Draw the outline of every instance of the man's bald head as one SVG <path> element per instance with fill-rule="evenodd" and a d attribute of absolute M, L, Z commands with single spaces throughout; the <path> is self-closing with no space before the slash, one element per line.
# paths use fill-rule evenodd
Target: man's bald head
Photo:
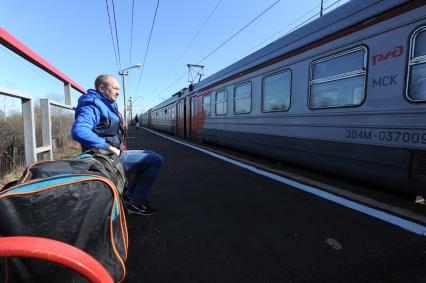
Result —
<path fill-rule="evenodd" d="M 99 86 L 102 84 L 106 85 L 108 83 L 108 79 L 111 78 L 116 78 L 112 75 L 108 74 L 100 74 L 96 79 L 94 84 L 95 86 L 95 90 L 99 92 Z"/>
<path fill-rule="evenodd" d="M 117 80 L 114 76 L 107 74 L 102 74 L 97 77 L 95 81 L 95 87 L 96 91 L 110 101 L 113 102 L 116 100 L 119 95 L 120 86 Z"/>

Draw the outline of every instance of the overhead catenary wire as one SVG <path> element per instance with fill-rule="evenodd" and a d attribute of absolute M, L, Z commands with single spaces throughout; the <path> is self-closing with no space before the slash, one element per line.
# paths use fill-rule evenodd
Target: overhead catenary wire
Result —
<path fill-rule="evenodd" d="M 287 33 L 287 34 L 292 32 L 305 24 L 311 20 L 319 15 L 321 15 L 321 12 L 319 12 L 309 18 L 292 29 Z M 343 0 L 338 0 L 334 2 L 327 7 L 322 10 L 322 12 L 324 12 L 329 9 L 336 4 L 342 1 Z"/>
<path fill-rule="evenodd" d="M 338 0 L 336 1 L 327 7 L 326 8 L 325 7 L 323 11 L 325 11 L 329 9 L 336 4 L 342 1 L 343 0 Z"/>
<path fill-rule="evenodd" d="M 131 17 L 131 25 L 130 38 L 130 42 L 129 59 L 129 66 L 132 66 L 132 52 L 133 38 L 133 34 L 134 16 L 134 8 L 135 0 L 132 0 Z M 130 88 L 130 75 L 128 80 L 129 90 Z"/>
<path fill-rule="evenodd" d="M 320 12 L 318 12 L 287 32 L 282 36 L 284 36 L 290 33 L 309 22 L 313 19 L 319 16 Z M 276 36 L 276 35 L 281 33 L 286 29 L 315 10 L 318 9 L 319 5 L 316 6 L 316 7 L 310 10 L 302 16 L 273 35 L 272 37 Z M 162 94 L 170 88 L 185 76 L 186 73 L 184 73 L 181 75 L 165 89 L 156 95 L 156 97 L 157 97 Z M 327 11 L 328 10 L 343 0 L 337 0 L 325 8 L 324 7 L 323 12 Z M 264 11 L 251 21 L 248 23 L 250 24 L 263 14 L 268 10 L 279 1 L 277 1 L 270 6 L 266 9 Z M 220 45 L 219 44 L 219 48 L 223 46 L 228 41 L 234 37 L 235 33 L 232 37 Z M 197 64 L 199 64 L 209 56 L 212 54 L 210 54 L 206 56 Z M 217 51 L 218 48 L 212 51 Z M 237 33 L 241 31 L 241 30 L 237 32 Z M 266 41 L 262 41 L 262 43 L 264 42 Z M 259 43 L 257 46 L 260 45 Z"/>
<path fill-rule="evenodd" d="M 187 73 L 184 73 L 180 76 L 171 84 L 165 89 L 160 93 L 157 94 L 157 96 L 158 96 L 165 92 L 166 91 L 176 83 L 183 78 L 186 74 Z"/>
<path fill-rule="evenodd" d="M 111 37 L 114 51 L 114 55 L 116 63 L 118 73 L 120 71 L 120 67 L 119 62 L 117 56 L 117 52 L 116 50 L 114 38 L 112 30 L 111 19 L 110 15 L 109 8 L 108 0 L 105 0 L 106 4 L 107 13 L 108 17 L 110 32 Z"/>
<path fill-rule="evenodd" d="M 162 80 L 164 80 L 169 77 L 169 76 L 186 53 L 192 45 L 197 37 L 198 37 L 200 33 L 212 16 L 217 9 L 222 0 L 218 0 L 215 5 L 213 9 L 211 10 L 209 14 L 200 27 L 184 50 L 180 55 L 166 75 Z M 142 97 L 140 95 L 135 98 L 135 101 L 140 98 Z M 183 76 L 182 74 L 176 81 L 180 80 Z M 168 89 L 164 90 L 165 91 Z"/>
<path fill-rule="evenodd" d="M 166 76 L 167 78 L 169 75 L 174 69 L 178 63 L 186 53 L 192 45 L 195 40 L 199 35 L 202 30 L 208 22 L 211 17 L 214 13 L 218 7 L 222 0 L 218 0 L 216 4 L 203 23 L 184 50 L 180 55 L 170 70 Z"/>
<path fill-rule="evenodd" d="M 111 0 L 112 2 L 113 9 L 114 23 L 115 32 L 116 36 L 116 40 L 118 55 L 118 60 L 120 68 L 121 71 L 121 56 L 120 52 L 119 41 L 117 27 L 117 23 L 115 9 L 114 0 Z"/>
<path fill-rule="evenodd" d="M 154 27 L 160 1 L 158 0 L 157 1 L 157 3 L 155 11 L 154 16 L 152 23 L 149 37 L 147 45 L 145 52 L 144 59 L 143 58 L 142 68 L 140 73 L 136 90 L 135 95 L 137 94 L 139 89 L 143 71 L 145 68 L 145 64 L 149 48 L 152 35 Z"/>
<path fill-rule="evenodd" d="M 131 27 L 130 40 L 130 44 L 129 61 L 129 66 L 132 66 L 132 52 L 133 38 L 133 34 L 134 16 L 134 6 L 135 0 L 132 0 L 131 17 Z"/>
<path fill-rule="evenodd" d="M 244 26 L 219 45 L 208 54 L 209 55 L 204 56 L 202 60 L 201 60 L 197 63 L 198 65 L 202 63 L 205 60 L 216 52 L 234 38 L 241 32 L 249 26 L 268 11 L 282 0 L 277 0 L 269 6 L 254 18 L 250 21 Z M 157 96 L 163 93 L 172 86 L 183 77 L 186 73 L 184 73 L 184 74 L 180 76 L 178 80 L 175 81 L 165 89 L 161 92 L 156 95 Z"/>
<path fill-rule="evenodd" d="M 209 57 L 217 51 L 241 32 L 249 26 L 273 7 L 281 1 L 282 0 L 278 0 L 269 6 L 263 11 L 243 27 L 226 40 L 221 44 L 218 46 L 213 50 L 206 56 L 200 61 L 196 64 L 199 64 Z"/>
<path fill-rule="evenodd" d="M 321 6 L 319 5 L 318 5 L 313 8 L 289 24 L 282 28 L 277 32 L 276 32 L 261 42 L 257 44 L 248 51 L 245 52 L 241 55 L 237 56 L 235 60 L 233 61 L 237 61 L 244 57 L 253 52 L 253 50 L 257 50 L 259 46 L 261 46 L 266 42 L 270 41 L 270 40 L 278 35 L 281 37 L 285 36 L 289 34 L 295 30 L 309 22 L 313 19 L 320 15 L 320 12 L 317 12 L 312 15 L 301 23 L 294 27 L 289 30 L 282 35 L 281 34 L 286 30 L 290 28 L 291 26 L 295 24 L 300 20 L 311 14 L 312 12 L 317 10 Z M 322 10 L 324 12 L 323 13 L 339 2 L 343 1 L 341 0 L 337 0 Z M 326 0 L 326 1 L 324 3 L 328 1 Z"/>
<path fill-rule="evenodd" d="M 317 5 L 302 16 L 300 17 L 296 20 L 279 31 L 269 38 L 267 39 L 269 39 L 281 33 L 295 23 L 309 14 L 313 11 L 317 10 L 320 6 L 321 5 Z M 283 35 L 281 37 L 286 35 L 290 33 L 309 22 L 316 17 L 321 15 L 321 11 L 319 11 L 301 23 L 294 27 L 288 31 Z M 323 9 L 322 10 L 322 14 L 336 4 L 342 1 L 343 0 L 337 0 L 328 6 Z"/>
<path fill-rule="evenodd" d="M 312 9 L 307 12 L 300 17 L 298 18 L 294 21 L 287 25 L 283 28 L 279 30 L 279 31 L 275 33 L 271 36 L 266 39 L 256 46 L 257 47 L 262 44 L 268 41 L 276 36 L 280 34 L 285 30 L 292 26 L 292 25 L 297 23 L 297 22 L 305 17 L 314 11 L 319 7 L 319 6 L 320 5 L 316 6 Z M 308 20 L 308 21 L 313 18 L 311 16 Z M 290 31 L 285 34 L 287 34 L 292 31 Z M 304 24 L 306 22 L 305 20 Z M 316 13 L 315 15 L 317 15 Z"/>

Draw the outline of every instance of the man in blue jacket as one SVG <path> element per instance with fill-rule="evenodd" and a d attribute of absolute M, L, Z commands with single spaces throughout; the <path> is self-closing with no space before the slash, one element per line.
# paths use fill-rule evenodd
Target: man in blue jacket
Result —
<path fill-rule="evenodd" d="M 75 121 L 72 128 L 72 137 L 81 144 L 83 151 L 93 148 L 97 148 L 109 150 L 120 156 L 122 162 L 127 173 L 134 176 L 128 183 L 128 188 L 123 195 L 123 200 L 128 203 L 127 207 L 130 214 L 145 215 L 149 215 L 154 214 L 157 210 L 148 204 L 148 196 L 150 189 L 160 170 L 163 160 L 161 156 L 153 151 L 147 150 L 125 150 L 125 130 L 122 117 L 118 110 L 116 101 L 119 95 L 120 86 L 117 80 L 111 75 L 99 75 L 95 81 L 95 90 L 89 88 L 88 92 L 80 97 L 75 113 Z"/>

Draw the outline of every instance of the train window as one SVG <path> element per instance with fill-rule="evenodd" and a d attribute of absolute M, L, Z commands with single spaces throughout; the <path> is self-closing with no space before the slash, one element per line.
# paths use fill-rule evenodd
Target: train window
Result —
<path fill-rule="evenodd" d="M 175 119 L 175 106 L 173 105 L 170 110 L 171 114 L 171 119 Z"/>
<path fill-rule="evenodd" d="M 215 111 L 216 115 L 225 115 L 227 112 L 227 93 L 225 89 L 218 91 L 215 94 Z"/>
<path fill-rule="evenodd" d="M 251 103 L 252 91 L 251 82 L 247 82 L 236 86 L 234 90 L 234 114 L 250 113 L 251 111 Z"/>
<path fill-rule="evenodd" d="M 285 111 L 289 109 L 290 105 L 291 81 L 291 71 L 287 70 L 287 71 L 276 73 L 268 76 L 263 79 L 262 86 L 262 111 L 266 112 Z"/>
<path fill-rule="evenodd" d="M 411 38 L 410 51 L 409 70 L 407 94 L 408 99 L 415 101 L 426 101 L 426 27 L 422 27 L 414 32 Z"/>
<path fill-rule="evenodd" d="M 336 107 L 355 106 L 359 105 L 364 101 L 365 89 L 367 51 L 365 47 L 360 47 L 314 61 L 311 66 L 309 106 L 312 108 L 323 108 Z"/>
<path fill-rule="evenodd" d="M 202 107 L 203 115 L 206 116 L 210 116 L 211 114 L 211 96 L 209 93 L 208 95 L 204 95 L 202 99 Z"/>

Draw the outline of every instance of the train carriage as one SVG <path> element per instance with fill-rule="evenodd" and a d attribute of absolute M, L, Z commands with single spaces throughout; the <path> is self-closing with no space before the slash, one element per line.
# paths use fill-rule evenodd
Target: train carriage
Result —
<path fill-rule="evenodd" d="M 150 127 L 150 111 L 148 111 L 144 113 L 139 115 L 139 117 L 138 117 L 140 121 L 141 126 L 146 127 Z"/>
<path fill-rule="evenodd" d="M 175 135 L 177 130 L 176 128 L 177 124 L 176 113 L 176 105 L 179 98 L 180 91 L 174 95 L 170 98 L 157 106 L 152 108 L 149 112 L 151 117 L 151 128 L 169 133 Z"/>
<path fill-rule="evenodd" d="M 370 1 L 353 0 L 222 70 L 182 93 L 178 99 L 184 100 L 185 129 L 183 137 L 198 141 L 214 143 L 257 154 L 381 185 L 387 187 L 424 195 L 426 191 L 426 8 L 425 1 L 381 0 Z M 161 117 L 153 124 L 153 128 L 163 130 L 168 118 Z M 153 115 L 168 103 L 178 105 L 172 98 L 151 110 Z"/>

